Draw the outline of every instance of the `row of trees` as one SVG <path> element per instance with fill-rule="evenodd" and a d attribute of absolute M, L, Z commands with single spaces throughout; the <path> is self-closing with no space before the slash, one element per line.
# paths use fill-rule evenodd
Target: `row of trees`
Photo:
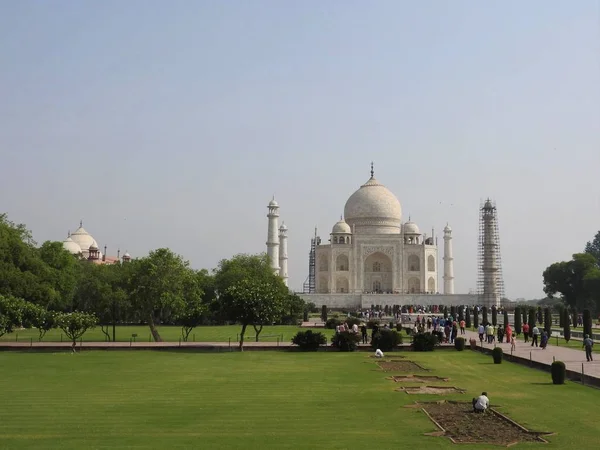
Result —
<path fill-rule="evenodd" d="M 315 305 L 308 305 L 298 296 L 290 293 L 280 277 L 276 276 L 270 266 L 266 255 L 238 255 L 220 262 L 215 270 L 195 270 L 180 256 L 165 248 L 152 251 L 146 256 L 127 263 L 100 265 L 77 259 L 63 248 L 60 242 L 46 242 L 38 247 L 26 227 L 10 222 L 5 215 L 0 215 L 0 294 L 8 298 L 0 312 L 0 318 L 5 333 L 17 326 L 34 326 L 39 329 L 40 323 L 9 309 L 19 300 L 40 312 L 44 311 L 63 318 L 66 312 L 85 321 L 90 327 L 98 323 L 107 340 L 115 340 L 115 326 L 120 323 L 146 323 L 155 341 L 162 341 L 157 325 L 162 324 L 181 325 L 182 339 L 186 341 L 192 329 L 201 324 L 238 323 L 242 326 L 240 344 L 242 349 L 247 326 L 254 326 L 257 341 L 264 325 L 276 323 L 295 323 Z"/>

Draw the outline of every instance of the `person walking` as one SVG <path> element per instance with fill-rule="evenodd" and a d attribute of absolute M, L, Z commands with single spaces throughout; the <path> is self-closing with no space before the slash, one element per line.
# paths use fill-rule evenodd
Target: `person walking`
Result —
<path fill-rule="evenodd" d="M 368 343 L 367 332 L 367 325 L 363 323 L 360 328 L 361 329 L 362 341 L 363 344 L 367 344 Z"/>
<path fill-rule="evenodd" d="M 592 352 L 593 344 L 594 344 L 592 339 L 586 334 L 583 343 L 584 348 L 585 346 L 586 357 L 588 362 L 589 362 L 593 361 Z"/>
<path fill-rule="evenodd" d="M 524 323 L 522 327 L 522 330 L 524 334 L 524 342 L 527 343 L 529 342 L 529 334 L 530 328 L 528 323 Z"/>
<path fill-rule="evenodd" d="M 533 347 L 535 343 L 535 347 L 538 347 L 538 339 L 540 332 L 537 326 L 534 326 L 532 333 L 533 334 L 531 346 Z"/>

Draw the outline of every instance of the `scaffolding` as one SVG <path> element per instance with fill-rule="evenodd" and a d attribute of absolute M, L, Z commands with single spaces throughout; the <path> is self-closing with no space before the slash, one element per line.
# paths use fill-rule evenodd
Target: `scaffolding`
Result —
<path fill-rule="evenodd" d="M 316 248 L 320 243 L 320 239 L 317 235 L 317 230 L 315 227 L 315 234 L 311 241 L 309 256 L 309 274 L 303 285 L 303 294 L 312 294 L 316 293 Z"/>
<path fill-rule="evenodd" d="M 478 257 L 478 274 L 477 291 L 479 298 L 479 303 L 489 307 L 494 306 L 498 307 L 505 295 L 502 268 L 500 248 L 500 241 L 496 203 L 488 199 L 480 204 L 479 236 Z"/>

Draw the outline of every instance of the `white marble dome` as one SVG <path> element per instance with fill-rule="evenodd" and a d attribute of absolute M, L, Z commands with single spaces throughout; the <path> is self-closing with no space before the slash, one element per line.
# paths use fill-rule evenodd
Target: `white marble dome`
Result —
<path fill-rule="evenodd" d="M 82 250 L 80 246 L 69 237 L 63 241 L 63 248 L 71 253 L 71 254 L 76 255 L 82 253 Z"/>
<path fill-rule="evenodd" d="M 412 222 L 409 218 L 409 221 L 404 224 L 404 233 L 407 234 L 415 235 L 419 235 L 421 234 L 419 228 L 416 223 Z"/>
<path fill-rule="evenodd" d="M 71 234 L 71 238 L 80 248 L 85 257 L 87 256 L 88 250 L 91 246 L 99 247 L 94 239 L 81 225 L 76 231 Z"/>
<path fill-rule="evenodd" d="M 351 234 L 351 229 L 349 225 L 342 219 L 341 219 L 333 226 L 332 230 L 332 234 Z"/>
<path fill-rule="evenodd" d="M 401 206 L 399 201 L 393 193 L 371 176 L 372 177 L 348 198 L 344 210 L 344 214 L 346 222 L 350 227 L 355 226 L 355 232 L 358 234 L 399 234 L 401 223 Z"/>

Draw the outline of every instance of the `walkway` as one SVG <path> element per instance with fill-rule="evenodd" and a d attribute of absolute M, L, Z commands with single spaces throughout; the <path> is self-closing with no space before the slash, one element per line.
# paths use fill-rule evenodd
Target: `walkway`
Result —
<path fill-rule="evenodd" d="M 545 350 L 538 347 L 532 347 L 530 343 L 524 343 L 523 335 L 517 337 L 516 349 L 512 354 L 519 357 L 549 365 L 555 360 L 561 361 L 565 363 L 567 369 L 576 372 L 581 373 L 583 364 L 584 374 L 595 378 L 600 378 L 600 356 L 596 352 L 593 356 L 598 358 L 599 361 L 587 362 L 584 349 L 580 350 L 552 345 L 552 339 L 551 337 Z M 483 347 L 489 349 L 494 347 L 494 345 L 501 347 L 505 354 L 511 354 L 511 344 L 505 342 L 500 344 L 496 343 L 488 344 L 484 340 Z M 468 341 L 472 338 L 476 339 L 478 347 L 480 347 L 479 338 L 476 332 L 466 330 L 467 347 L 469 345 Z"/>

